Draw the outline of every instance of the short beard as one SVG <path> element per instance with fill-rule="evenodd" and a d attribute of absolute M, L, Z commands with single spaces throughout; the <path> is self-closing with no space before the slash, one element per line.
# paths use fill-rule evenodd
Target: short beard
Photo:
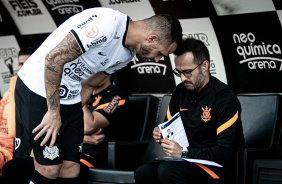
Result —
<path fill-rule="evenodd" d="M 199 73 L 195 82 L 194 89 L 195 93 L 198 89 L 202 88 L 205 80 L 205 78 L 202 72 L 201 68 L 199 68 Z"/>
<path fill-rule="evenodd" d="M 202 87 L 204 83 L 205 78 L 202 72 L 201 68 L 199 68 L 199 73 L 197 77 L 195 82 L 193 84 L 193 89 L 191 88 L 186 87 L 187 90 L 193 92 L 197 92 L 198 89 L 202 88 Z"/>
<path fill-rule="evenodd" d="M 139 51 L 137 54 L 139 59 L 144 60 L 144 62 L 147 58 L 145 56 L 149 55 L 152 49 L 148 46 L 144 45 L 141 44 Z"/>

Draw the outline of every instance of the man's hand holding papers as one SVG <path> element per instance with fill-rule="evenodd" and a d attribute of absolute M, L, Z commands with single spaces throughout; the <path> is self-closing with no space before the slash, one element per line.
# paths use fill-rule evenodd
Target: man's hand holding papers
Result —
<path fill-rule="evenodd" d="M 215 162 L 214 162 L 206 160 L 197 159 L 185 158 L 181 158 L 182 147 L 187 147 L 189 146 L 189 142 L 185 131 L 181 117 L 179 113 L 176 113 L 171 119 L 161 124 L 160 124 L 154 129 L 153 136 L 156 141 L 156 142 L 161 143 L 161 147 L 162 146 L 164 151 L 168 157 L 158 158 L 157 159 L 157 160 L 178 161 L 182 161 L 184 160 L 190 162 L 208 165 L 219 167 L 223 167 Z"/>

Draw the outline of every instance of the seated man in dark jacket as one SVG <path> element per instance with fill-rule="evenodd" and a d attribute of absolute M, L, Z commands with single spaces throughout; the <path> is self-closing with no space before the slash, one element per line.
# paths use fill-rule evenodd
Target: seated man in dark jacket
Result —
<path fill-rule="evenodd" d="M 243 147 L 244 139 L 240 115 L 241 111 L 241 105 L 236 95 L 231 88 L 211 75 L 209 69 L 210 62 L 209 51 L 202 41 L 191 39 L 185 39 L 183 43 L 181 51 L 175 59 L 175 63 L 176 67 L 173 72 L 176 76 L 181 78 L 182 83 L 177 86 L 173 92 L 165 120 L 166 121 L 179 112 L 182 120 L 189 144 L 189 147 L 182 147 L 176 142 L 167 138 L 162 138 L 160 129 L 156 126 L 153 132 L 153 136 L 156 142 L 160 143 L 167 156 L 178 158 L 184 157 L 212 161 L 222 165 L 224 167 L 219 167 L 184 161 L 177 161 L 155 162 L 142 165 L 135 172 L 135 178 L 136 184 L 143 183 L 190 183 L 231 183 L 235 182 L 236 164 L 236 148 Z"/>

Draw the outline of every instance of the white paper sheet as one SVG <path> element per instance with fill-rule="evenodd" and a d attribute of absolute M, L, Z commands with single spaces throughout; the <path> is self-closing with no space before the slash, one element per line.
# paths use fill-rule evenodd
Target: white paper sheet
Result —
<path fill-rule="evenodd" d="M 181 147 L 187 147 L 189 146 L 189 142 L 187 138 L 185 130 L 180 116 L 179 112 L 178 112 L 169 120 L 163 123 L 158 125 L 161 131 L 163 138 L 169 137 L 167 138 L 170 140 L 176 141 Z"/>

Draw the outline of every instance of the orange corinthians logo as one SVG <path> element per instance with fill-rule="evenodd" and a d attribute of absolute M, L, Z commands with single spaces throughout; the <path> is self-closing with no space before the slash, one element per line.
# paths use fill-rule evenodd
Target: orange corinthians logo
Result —
<path fill-rule="evenodd" d="M 95 102 L 91 105 L 94 107 L 98 105 L 102 97 L 100 95 L 97 97 L 95 97 Z"/>
<path fill-rule="evenodd" d="M 207 107 L 203 108 L 202 107 L 203 113 L 201 116 L 201 120 L 203 120 L 205 122 L 209 121 L 211 118 L 210 112 L 211 108 L 209 108 L 206 106 Z"/>

